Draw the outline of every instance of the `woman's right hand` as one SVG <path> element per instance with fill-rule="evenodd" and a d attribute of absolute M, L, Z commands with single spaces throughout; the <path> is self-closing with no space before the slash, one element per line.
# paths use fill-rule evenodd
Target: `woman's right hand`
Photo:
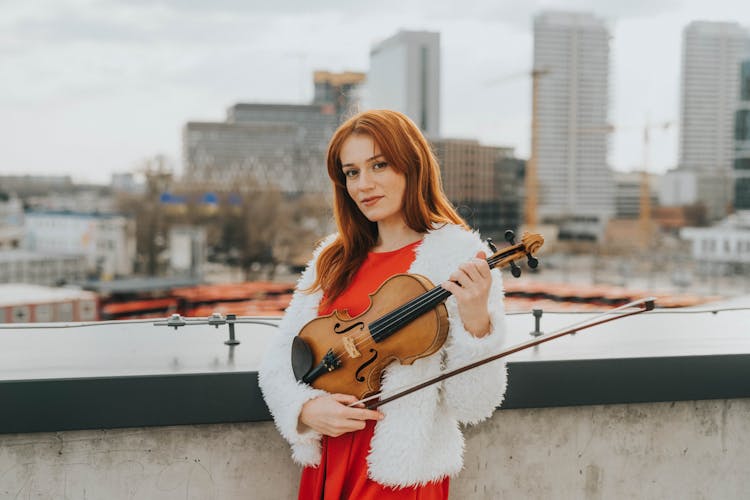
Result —
<path fill-rule="evenodd" d="M 380 411 L 365 409 L 363 403 L 353 407 L 347 406 L 359 400 L 355 396 L 343 394 L 328 394 L 307 401 L 302 407 L 298 421 L 298 431 L 303 432 L 307 427 L 327 436 L 336 437 L 345 433 L 363 429 L 365 425 L 365 420 L 381 420 L 384 416 Z"/>

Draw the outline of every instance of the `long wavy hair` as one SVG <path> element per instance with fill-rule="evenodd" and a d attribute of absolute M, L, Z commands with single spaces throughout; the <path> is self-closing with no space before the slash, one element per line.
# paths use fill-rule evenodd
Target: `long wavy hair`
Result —
<path fill-rule="evenodd" d="M 348 193 L 340 159 L 341 146 L 352 135 L 365 135 L 372 138 L 391 167 L 406 176 L 406 184 L 402 209 L 406 225 L 419 233 L 425 233 L 437 225 L 452 223 L 467 227 L 465 221 L 460 217 L 443 192 L 439 165 L 428 142 L 415 124 L 404 113 L 388 110 L 370 110 L 355 115 L 342 124 L 333 135 L 327 150 L 327 170 L 333 185 L 334 205 L 334 215 L 338 230 L 338 237 L 320 253 L 316 268 L 316 280 L 307 291 L 324 290 L 325 304 L 329 303 L 345 290 L 370 249 L 376 245 L 378 238 L 377 224 L 368 220 L 362 213 Z"/>

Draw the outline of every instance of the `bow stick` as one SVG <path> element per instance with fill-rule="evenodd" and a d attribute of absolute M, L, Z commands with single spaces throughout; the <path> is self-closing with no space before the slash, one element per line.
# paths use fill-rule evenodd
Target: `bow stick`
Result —
<path fill-rule="evenodd" d="M 438 376 L 408 388 L 398 390 L 393 394 L 382 399 L 377 399 L 382 396 L 382 391 L 347 406 L 353 407 L 363 403 L 367 409 L 373 409 L 429 386 L 501 358 L 543 343 L 586 329 L 619 319 L 649 311 L 654 309 L 654 297 L 646 297 L 607 311 L 588 319 L 573 324 L 564 328 L 511 347 L 491 356 L 444 373 Z M 636 307 L 636 311 L 627 311 L 628 309 Z"/>

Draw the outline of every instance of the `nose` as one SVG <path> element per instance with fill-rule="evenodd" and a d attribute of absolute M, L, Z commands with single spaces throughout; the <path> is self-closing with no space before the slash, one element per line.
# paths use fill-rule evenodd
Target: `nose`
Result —
<path fill-rule="evenodd" d="M 361 190 L 369 190 L 374 186 L 374 182 L 373 175 L 370 169 L 365 168 L 360 171 L 358 178 L 358 188 Z"/>

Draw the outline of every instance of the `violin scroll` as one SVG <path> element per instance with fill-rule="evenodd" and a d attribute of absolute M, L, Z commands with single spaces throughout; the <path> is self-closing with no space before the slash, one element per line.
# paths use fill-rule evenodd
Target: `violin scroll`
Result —
<path fill-rule="evenodd" d="M 521 268 L 515 263 L 515 259 L 526 256 L 529 267 L 533 269 L 537 268 L 539 264 L 539 260 L 532 255 L 535 252 L 543 245 L 544 239 L 540 234 L 534 233 L 524 233 L 521 239 L 521 243 L 515 244 L 515 234 L 511 229 L 505 232 L 504 238 L 512 245 L 500 251 L 495 251 L 492 246 L 494 254 L 486 260 L 491 268 L 507 265 L 510 267 L 512 275 L 517 278 L 521 276 Z"/>

